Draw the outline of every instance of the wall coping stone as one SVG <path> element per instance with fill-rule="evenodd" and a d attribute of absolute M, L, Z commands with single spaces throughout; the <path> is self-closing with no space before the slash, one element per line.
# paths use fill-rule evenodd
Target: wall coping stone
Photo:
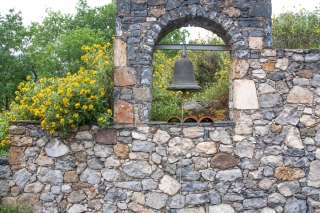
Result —
<path fill-rule="evenodd" d="M 28 120 L 22 120 L 18 121 L 9 121 L 9 124 L 12 125 L 24 125 L 33 124 L 38 125 L 36 124 L 41 124 L 41 121 L 38 121 L 34 120 L 36 121 Z"/>
<path fill-rule="evenodd" d="M 235 126 L 235 122 L 231 121 L 222 121 L 206 122 L 200 123 L 194 122 L 190 122 L 182 123 L 182 124 L 178 122 L 172 122 L 168 123 L 164 121 L 151 121 L 146 124 L 147 125 L 159 125 L 178 126 L 193 126 L 212 127 L 222 127 Z M 39 125 L 42 123 L 39 121 L 9 121 L 10 125 L 31 125 Z M 127 127 L 133 127 L 133 125 L 129 124 L 125 125 L 112 125 L 107 128 L 110 129 L 118 129 L 122 127 L 124 128 Z M 95 122 L 91 122 L 87 125 L 97 125 L 99 124 Z"/>

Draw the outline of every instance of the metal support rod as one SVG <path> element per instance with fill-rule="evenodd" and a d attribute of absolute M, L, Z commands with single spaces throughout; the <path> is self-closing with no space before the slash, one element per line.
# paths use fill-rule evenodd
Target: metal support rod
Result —
<path fill-rule="evenodd" d="M 185 40 L 182 44 L 182 53 L 181 58 L 187 58 L 186 53 L 186 45 Z"/>
<path fill-rule="evenodd" d="M 185 44 L 186 51 L 187 50 L 195 50 L 199 51 L 203 50 L 214 51 L 231 51 L 231 46 L 229 45 L 207 45 L 189 44 Z M 157 44 L 159 45 L 155 45 L 155 49 L 164 50 L 181 50 L 181 44 Z"/>

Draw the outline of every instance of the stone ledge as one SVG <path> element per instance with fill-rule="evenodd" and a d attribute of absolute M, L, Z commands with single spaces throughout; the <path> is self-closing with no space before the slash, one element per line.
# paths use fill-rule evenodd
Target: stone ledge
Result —
<path fill-rule="evenodd" d="M 204 123 L 190 122 L 182 123 L 182 126 L 201 126 L 205 127 L 209 126 L 216 127 L 222 127 L 235 126 L 235 122 L 231 121 L 218 121 L 214 122 L 202 122 Z M 181 123 L 177 122 L 172 122 L 168 123 L 164 121 L 149 121 L 151 122 L 147 122 L 146 125 L 160 125 L 177 126 L 181 126 Z M 39 125 L 42 123 L 39 121 L 10 121 L 10 125 Z M 117 124 L 119 125 L 112 125 L 107 128 L 110 129 L 119 129 L 123 128 L 134 127 L 134 125 L 127 124 L 121 125 Z M 87 124 L 92 125 L 98 125 L 98 123 L 96 122 L 90 122 Z"/>
<path fill-rule="evenodd" d="M 18 121 L 9 121 L 9 124 L 12 125 L 12 124 L 15 125 L 26 125 L 31 124 L 35 125 L 40 124 L 42 123 L 39 121 L 25 120 L 20 120 Z"/>

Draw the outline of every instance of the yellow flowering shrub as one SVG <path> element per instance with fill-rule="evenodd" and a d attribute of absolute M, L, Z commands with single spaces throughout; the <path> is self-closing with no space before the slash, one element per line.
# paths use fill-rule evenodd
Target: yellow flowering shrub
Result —
<path fill-rule="evenodd" d="M 39 82 L 32 82 L 30 77 L 28 82 L 21 82 L 16 93 L 15 101 L 11 105 L 11 109 L 10 120 L 40 120 L 42 126 L 52 134 L 56 131 L 65 133 L 67 128 L 71 128 L 90 121 L 97 121 L 102 128 L 106 128 L 110 123 L 113 111 L 109 109 L 113 86 L 113 49 L 110 42 L 103 46 L 99 45 L 93 45 L 93 47 L 83 46 L 82 48 L 86 53 L 80 58 L 86 63 L 86 67 L 81 67 L 78 72 L 72 74 L 68 72 L 65 77 L 60 78 L 56 77 L 50 78 L 40 78 Z"/>
<path fill-rule="evenodd" d="M 8 149 L 9 145 L 8 141 L 9 125 L 9 119 L 8 112 L 3 110 L 2 108 L 0 115 L 0 156 L 1 156 L 5 155 Z"/>

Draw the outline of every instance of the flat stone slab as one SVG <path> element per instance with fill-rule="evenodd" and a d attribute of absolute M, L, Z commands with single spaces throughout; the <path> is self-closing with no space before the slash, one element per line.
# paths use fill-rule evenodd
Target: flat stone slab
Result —
<path fill-rule="evenodd" d="M 94 137 L 96 142 L 101 144 L 108 145 L 113 145 L 117 143 L 116 136 L 116 130 L 103 129 L 94 135 L 96 136 Z"/>
<path fill-rule="evenodd" d="M 211 160 L 211 166 L 212 168 L 227 169 L 232 168 L 238 165 L 238 160 L 233 156 L 229 154 L 223 153 L 218 153 L 218 154 L 214 156 Z"/>
<path fill-rule="evenodd" d="M 259 108 L 258 101 L 255 84 L 254 81 L 250 80 L 235 80 L 234 83 L 234 90 L 233 88 L 234 93 L 233 98 L 234 96 L 234 107 L 237 109 L 257 109 Z"/>
<path fill-rule="evenodd" d="M 305 173 L 302 169 L 298 168 L 283 167 L 279 167 L 275 169 L 275 172 L 274 177 L 280 180 L 287 180 L 291 181 L 294 180 L 298 180 L 304 177 L 305 177 Z"/>

